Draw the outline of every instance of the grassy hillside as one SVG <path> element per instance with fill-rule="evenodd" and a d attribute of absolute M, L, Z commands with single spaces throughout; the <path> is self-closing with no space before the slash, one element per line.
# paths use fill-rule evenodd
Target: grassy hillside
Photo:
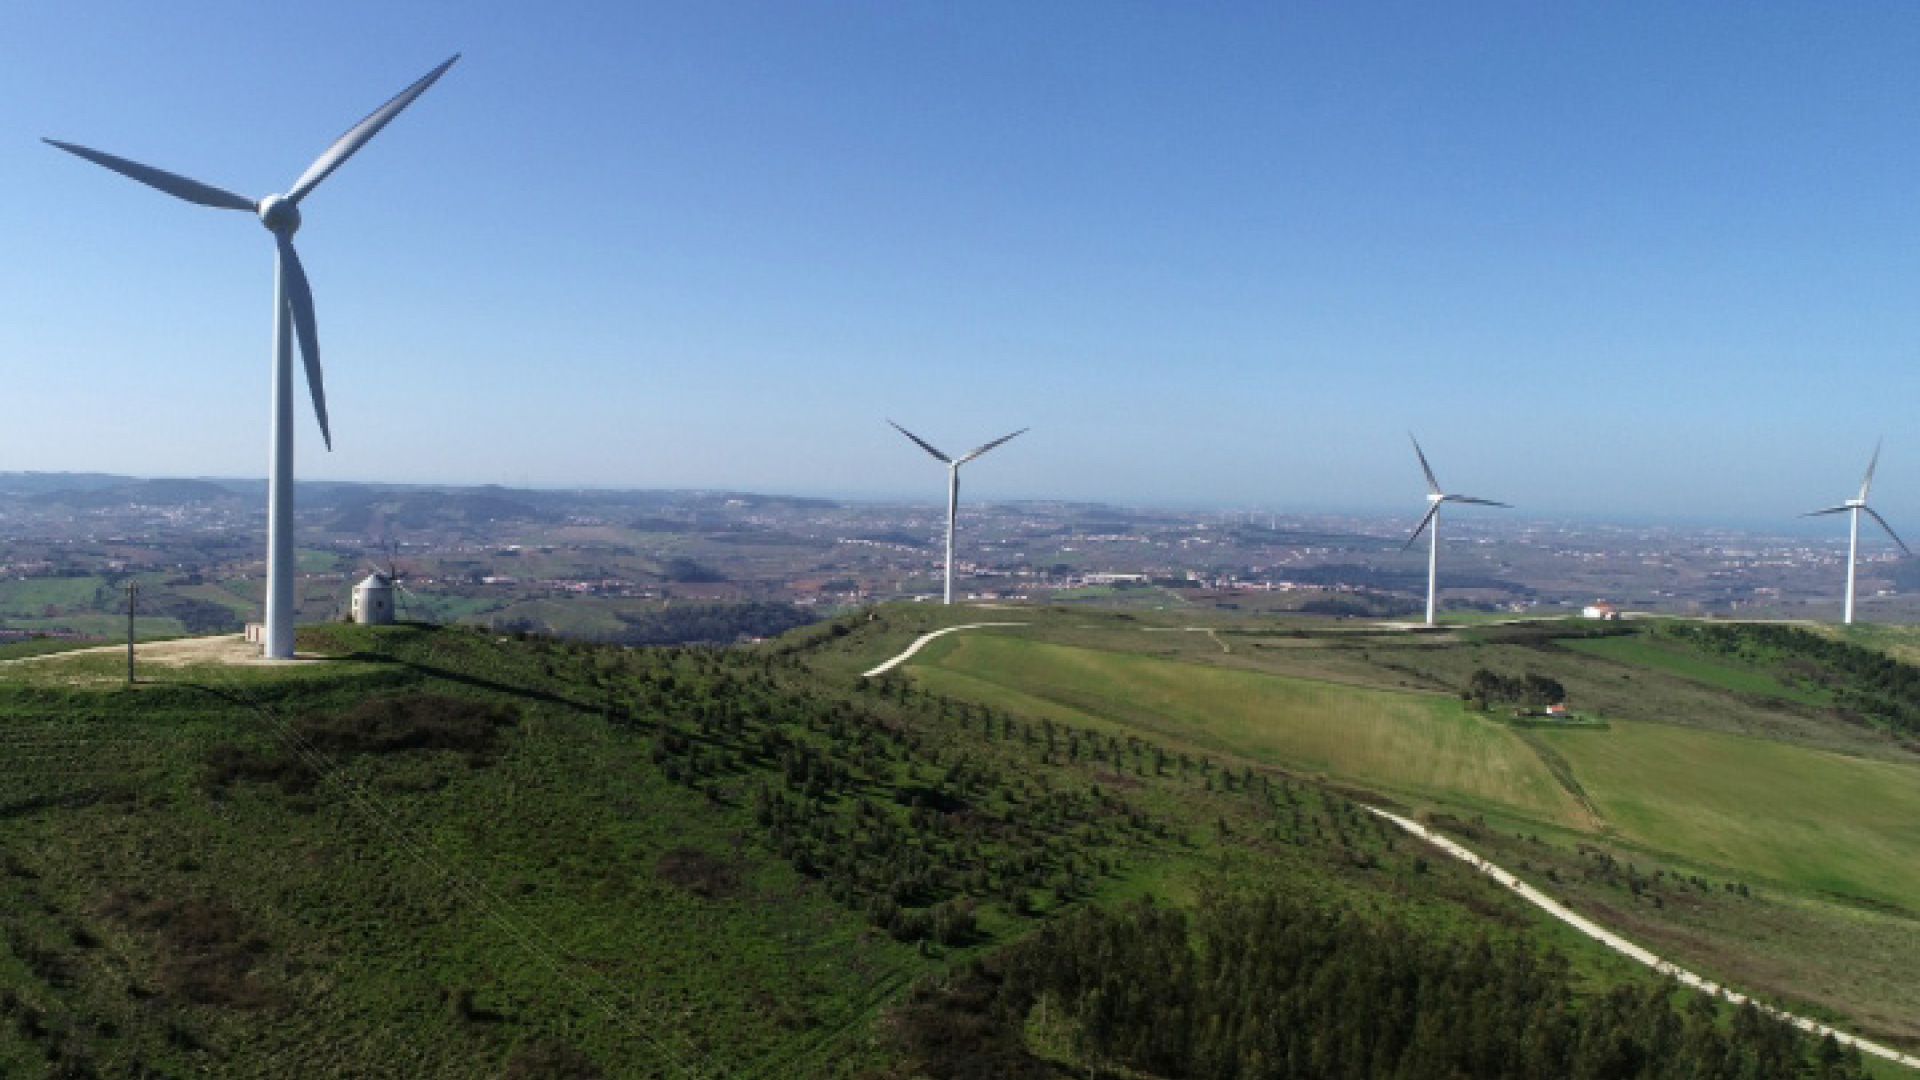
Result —
<path fill-rule="evenodd" d="M 1920 913 L 1920 769 L 1746 737 L 1721 735 L 1644 722 L 1615 722 L 1607 732 L 1541 730 L 1538 734 L 1564 756 L 1606 823 L 1626 839 L 1759 882 Z"/>
<path fill-rule="evenodd" d="M 1889 959 L 1920 947 L 1920 761 L 1900 734 L 1877 725 L 1871 695 L 1844 680 L 1835 661 L 1816 666 L 1753 645 L 1710 649 L 1666 630 L 1570 640 L 1536 627 L 1443 634 L 1345 637 L 1250 627 L 1204 634 L 1077 625 L 1038 612 L 1025 627 L 946 637 L 923 651 L 908 672 L 928 688 L 1011 709 L 1328 777 L 1458 818 L 1458 827 L 1550 888 L 1561 888 L 1683 960 L 1910 1046 L 1920 1043 L 1920 975 Z M 1456 693 L 1479 668 L 1563 680 L 1576 707 L 1609 718 L 1603 728 L 1518 727 L 1464 708 Z"/>
<path fill-rule="evenodd" d="M 1562 931 L 1475 875 L 1409 842 L 1337 792 L 1300 775 L 1255 767 L 1233 740 L 1259 737 L 1250 711 L 1215 744 L 931 693 L 902 678 L 859 680 L 848 673 L 942 615 L 886 611 L 805 629 L 761 649 L 618 649 L 465 629 L 310 627 L 300 648 L 336 659 L 277 667 L 143 665 L 143 683 L 126 689 L 117 653 L 41 656 L 0 668 L 0 1076 L 888 1077 L 1196 1074 L 1155 1049 L 1113 1040 L 1096 982 L 1054 981 L 1065 926 L 1127 942 L 1161 917 L 1099 923 L 1098 911 L 1190 911 L 1209 932 L 1244 934 L 1278 910 L 1314 926 L 1328 977 L 1294 988 L 1250 984 L 1230 997 L 1263 1015 L 1320 1016 L 1316 1023 L 1203 1038 L 1200 1013 L 1155 1022 L 1220 1048 L 1370 1038 L 1423 1050 L 1379 1057 L 1381 1076 L 1442 1076 L 1456 1032 L 1489 1061 L 1526 1062 L 1518 1036 L 1611 1046 L 1693 1067 L 1692 1051 L 1645 1041 L 1624 1018 L 1670 1008 L 1639 972 Z M 1746 1013 L 1673 1020 L 1726 1077 L 1816 1068 L 1814 1049 Z M 1458 971 L 1488 971 L 1486 956 L 1554 1006 L 1526 1024 L 1435 1024 L 1459 1004 Z M 1402 734 L 1438 724 L 1457 762 L 1511 740 L 1428 694 L 1410 708 L 1380 698 L 1366 723 Z M 1502 769 L 1459 764 L 1425 778 L 1494 788 Z M 1339 973 L 1397 969 L 1428 973 L 1417 992 Z M 1550 778 L 1509 747 L 1512 775 L 1532 775 L 1543 807 L 1557 807 Z M 1167 938 L 1148 935 L 1132 958 L 1151 972 Z M 1307 708 L 1319 689 L 1292 679 L 1278 696 Z M 1129 975 L 1147 1002 L 1180 985 Z M 1843 1056 L 1817 1075 L 1861 1076 Z"/>
<path fill-rule="evenodd" d="M 1174 745 L 1227 752 L 1347 780 L 1379 784 L 1407 794 L 1449 795 L 1465 802 L 1487 802 L 1574 825 L 1584 820 L 1583 808 L 1511 727 L 1467 712 L 1457 698 L 1350 687 L 1331 682 L 1193 666 L 1143 656 L 1048 644 L 985 633 L 944 638 L 922 653 L 927 670 L 920 676 L 930 689 L 993 701 L 1004 706 L 1035 705 L 1087 725 L 1150 733 Z"/>
<path fill-rule="evenodd" d="M 891 1059 L 877 1019 L 910 982 L 1101 896 L 1137 895 L 1161 882 L 1294 880 L 1323 895 L 1360 897 L 1366 880 L 1413 877 L 1412 860 L 1339 797 L 1289 788 L 1287 825 L 1254 827 L 1279 789 L 1192 760 L 1180 775 L 1144 776 L 1137 746 L 1085 747 L 1082 767 L 1040 727 L 842 685 L 830 692 L 791 657 L 701 650 L 617 650 L 450 631 L 322 627 L 301 644 L 350 659 L 278 669 L 148 667 L 141 687 L 120 689 L 117 654 L 41 658 L 6 670 L 0 689 L 6 781 L 0 785 L 0 924 L 5 925 L 0 1074 L 305 1076 L 852 1075 Z M 1527 918 L 1464 875 L 1433 874 L 1421 898 L 1366 900 L 1370 908 L 1427 908 L 1445 924 L 1479 918 L 1457 896 L 1513 925 Z M 1266 835 L 1298 839 L 1277 853 L 1249 846 Z"/>

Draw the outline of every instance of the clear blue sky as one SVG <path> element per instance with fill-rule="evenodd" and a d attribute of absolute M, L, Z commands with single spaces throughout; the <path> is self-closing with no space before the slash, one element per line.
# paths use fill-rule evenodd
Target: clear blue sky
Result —
<path fill-rule="evenodd" d="M 295 16 L 273 4 L 105 2 L 0 7 L 0 362 L 8 366 L 0 468 L 261 476 L 266 468 L 271 239 L 246 216 L 184 204 L 40 144 L 41 135 L 76 141 L 256 195 L 283 190 L 334 135 L 450 53 L 466 59 L 308 200 L 300 247 L 316 288 L 337 449 L 329 456 L 303 416 L 301 477 L 712 488 L 938 498 L 937 466 L 883 424 L 889 416 L 956 452 L 1023 425 L 1034 431 L 968 468 L 970 495 L 1281 507 L 1418 509 L 1423 488 L 1404 433 L 1418 430 L 1446 484 L 1538 512 L 1783 519 L 1848 495 L 1878 434 L 1888 438 L 1876 500 L 1893 522 L 1920 524 L 1920 8 L 1910 4 L 748 3 L 328 3 Z"/>

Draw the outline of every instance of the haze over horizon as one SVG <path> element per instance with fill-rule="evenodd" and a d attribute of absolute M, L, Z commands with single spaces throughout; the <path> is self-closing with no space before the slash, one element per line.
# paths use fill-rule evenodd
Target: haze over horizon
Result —
<path fill-rule="evenodd" d="M 939 469 L 884 423 L 888 416 L 954 453 L 1023 425 L 1034 431 L 965 473 L 966 499 L 1418 511 L 1424 487 L 1405 434 L 1417 431 L 1443 484 L 1546 516 L 1770 522 L 1845 499 L 1884 434 L 1874 500 L 1897 529 L 1920 521 L 1920 441 L 1901 425 L 1920 386 L 1919 256 L 1918 10 L 1900 6 L 1280 6 L 756 4 L 685 6 L 330 5 L 299 20 L 251 4 L 192 3 L 161 8 L 118 1 L 77 8 L 21 5 L 0 15 L 0 87 L 15 104 L 0 125 L 0 353 L 16 366 L 0 469 L 249 477 L 266 468 L 270 247 L 256 223 L 182 204 L 44 146 L 41 136 L 77 141 L 256 196 L 280 190 L 339 132 L 450 52 L 467 58 L 309 203 L 299 245 L 315 286 L 337 451 L 324 454 L 310 416 L 300 416 L 299 478 L 702 489 L 938 498 Z"/>

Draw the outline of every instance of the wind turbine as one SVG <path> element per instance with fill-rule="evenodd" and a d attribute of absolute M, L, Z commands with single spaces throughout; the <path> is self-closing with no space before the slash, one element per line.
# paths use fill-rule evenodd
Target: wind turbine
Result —
<path fill-rule="evenodd" d="M 273 393 L 264 654 L 272 659 L 294 656 L 293 437 L 292 344 L 296 334 L 318 423 L 328 451 L 331 447 L 312 295 L 308 279 L 291 241 L 301 223 L 300 202 L 442 75 L 459 57 L 456 53 L 344 133 L 313 162 L 285 194 L 273 194 L 257 200 L 169 172 L 75 144 L 46 138 L 49 144 L 189 202 L 211 207 L 251 212 L 274 236 L 277 254 L 275 284 Z"/>
<path fill-rule="evenodd" d="M 945 560 L 944 604 L 951 605 L 953 601 L 954 549 L 960 467 L 975 458 L 1029 430 L 1024 428 L 984 444 L 956 459 L 951 458 L 924 440 L 889 419 L 891 425 L 935 458 L 948 466 L 949 478 L 948 512 L 946 533 Z"/>
<path fill-rule="evenodd" d="M 1867 502 L 1881 445 L 1877 443 L 1861 485 L 1858 496 L 1835 506 L 1807 513 L 1801 516 L 1819 516 L 1846 512 L 1850 514 L 1850 542 L 1843 616 L 1843 624 L 1853 624 L 1854 618 L 1856 568 L 1859 539 L 1859 520 L 1862 512 L 1871 516 L 1907 555 L 1914 554 L 1888 524 Z"/>
<path fill-rule="evenodd" d="M 1430 508 L 1402 547 L 1406 551 L 1424 530 L 1429 530 L 1430 541 L 1428 589 L 1426 611 L 1426 626 L 1436 625 L 1437 579 L 1437 537 L 1440 511 L 1443 504 L 1452 502 L 1510 508 L 1508 504 L 1471 496 L 1444 493 L 1415 437 L 1408 433 L 1430 489 L 1427 498 Z"/>

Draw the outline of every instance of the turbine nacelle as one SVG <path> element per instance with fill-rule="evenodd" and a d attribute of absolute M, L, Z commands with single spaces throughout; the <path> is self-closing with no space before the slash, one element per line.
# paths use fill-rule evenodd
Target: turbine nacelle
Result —
<path fill-rule="evenodd" d="M 299 230 L 302 219 L 297 203 L 287 196 L 277 194 L 267 196 L 259 201 L 257 214 L 264 227 L 279 236 L 290 237 Z"/>

